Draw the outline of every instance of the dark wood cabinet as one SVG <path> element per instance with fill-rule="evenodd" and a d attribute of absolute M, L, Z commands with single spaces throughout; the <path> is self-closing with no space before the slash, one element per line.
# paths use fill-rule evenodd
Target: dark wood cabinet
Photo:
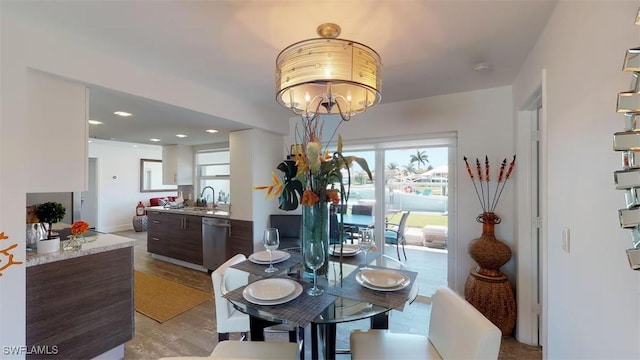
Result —
<path fill-rule="evenodd" d="M 165 256 L 170 256 L 170 239 L 171 235 L 170 218 L 168 213 L 156 211 L 149 211 L 147 214 L 148 218 L 147 243 L 147 250 L 149 252 Z"/>
<path fill-rule="evenodd" d="M 227 244 L 227 259 L 239 254 L 243 254 L 247 257 L 253 253 L 253 221 L 236 220 L 232 219 L 231 222 L 231 227 L 232 231 Z"/>
<path fill-rule="evenodd" d="M 47 354 L 29 354 L 26 359 L 91 359 L 132 339 L 134 332 L 133 273 L 133 247 L 128 247 L 27 267 L 26 272 L 26 344 L 29 348 L 38 346 L 51 351 Z"/>
<path fill-rule="evenodd" d="M 202 265 L 203 261 L 202 236 L 202 218 L 199 216 L 175 214 L 158 211 L 148 211 L 148 235 L 147 248 L 148 252 L 173 258 L 195 264 Z"/>
<path fill-rule="evenodd" d="M 169 248 L 170 252 L 170 257 L 185 261 L 191 263 L 202 265 L 203 261 L 202 234 L 202 218 L 198 216 L 169 214 L 171 227 Z"/>

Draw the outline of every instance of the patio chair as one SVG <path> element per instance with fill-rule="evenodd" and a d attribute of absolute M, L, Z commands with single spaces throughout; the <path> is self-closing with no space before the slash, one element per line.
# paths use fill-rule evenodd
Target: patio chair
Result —
<path fill-rule="evenodd" d="M 342 242 L 340 238 L 340 225 L 338 217 L 338 215 L 334 213 L 330 213 L 329 236 L 329 245 L 339 244 Z"/>
<path fill-rule="evenodd" d="M 399 250 L 399 246 L 402 246 L 405 262 L 407 258 L 404 245 L 405 243 L 405 239 L 404 235 L 406 224 L 407 219 L 411 211 L 403 211 L 399 224 L 387 223 L 385 230 L 385 243 L 388 244 L 395 245 L 397 252 L 398 260 L 401 260 Z M 393 227 L 389 227 L 391 224 Z"/>

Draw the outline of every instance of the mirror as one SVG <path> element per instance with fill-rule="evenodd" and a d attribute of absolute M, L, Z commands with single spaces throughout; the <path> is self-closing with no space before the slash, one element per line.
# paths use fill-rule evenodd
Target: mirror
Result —
<path fill-rule="evenodd" d="M 145 159 L 140 159 L 140 192 L 152 192 L 173 191 L 177 191 L 177 185 L 164 185 L 162 179 L 163 165 L 161 160 Z"/>

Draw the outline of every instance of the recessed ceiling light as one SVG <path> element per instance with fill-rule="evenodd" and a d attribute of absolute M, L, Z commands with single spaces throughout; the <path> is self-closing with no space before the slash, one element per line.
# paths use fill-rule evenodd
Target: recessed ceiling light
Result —
<path fill-rule="evenodd" d="M 213 129 L 210 129 L 206 130 L 206 132 L 211 133 L 216 133 L 219 131 L 214 129 Z"/>
<path fill-rule="evenodd" d="M 92 140 L 88 140 L 88 143 L 92 143 Z"/>
<path fill-rule="evenodd" d="M 115 112 L 114 113 L 114 114 L 119 116 L 126 117 L 132 116 L 132 114 L 127 112 L 121 111 L 117 111 Z"/>
<path fill-rule="evenodd" d="M 134 148 L 138 148 L 140 146 L 138 145 L 133 145 Z"/>
<path fill-rule="evenodd" d="M 152 139 L 148 139 L 153 142 L 158 142 L 162 140 L 160 139 L 154 138 L 150 138 Z"/>
<path fill-rule="evenodd" d="M 88 120 L 88 123 L 92 125 L 97 125 L 104 124 L 101 121 L 93 120 Z"/>
<path fill-rule="evenodd" d="M 176 134 L 176 137 L 182 138 L 186 138 L 188 136 L 184 134 Z"/>

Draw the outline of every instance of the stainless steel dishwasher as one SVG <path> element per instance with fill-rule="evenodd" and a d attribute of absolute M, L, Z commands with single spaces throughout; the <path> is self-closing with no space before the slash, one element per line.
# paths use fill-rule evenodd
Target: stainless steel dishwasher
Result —
<path fill-rule="evenodd" d="M 203 217 L 202 220 L 203 257 L 203 266 L 210 270 L 214 270 L 222 264 L 226 259 L 226 250 L 230 227 L 230 220 L 215 218 Z"/>

